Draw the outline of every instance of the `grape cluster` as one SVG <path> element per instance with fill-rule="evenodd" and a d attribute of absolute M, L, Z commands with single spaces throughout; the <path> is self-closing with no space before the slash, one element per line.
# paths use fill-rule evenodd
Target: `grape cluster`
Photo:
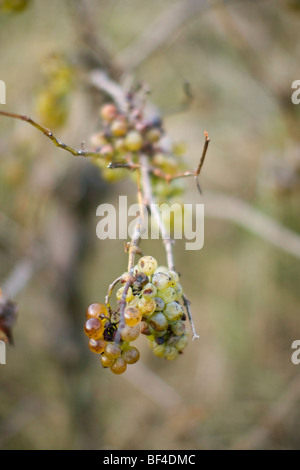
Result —
<path fill-rule="evenodd" d="M 85 332 L 89 339 L 89 346 L 91 351 L 100 355 L 102 365 L 106 368 L 109 367 L 116 375 L 125 372 L 127 365 L 136 363 L 140 356 L 138 349 L 130 344 L 142 334 L 146 335 L 150 346 L 154 354 L 159 357 L 163 357 L 169 360 L 175 359 L 183 350 L 187 344 L 188 338 L 185 323 L 186 317 L 180 303 L 183 293 L 178 274 L 164 266 L 158 266 L 156 259 L 151 256 L 143 256 L 133 270 L 132 282 L 126 294 L 126 304 L 123 314 L 123 319 L 120 318 L 120 302 L 123 297 L 125 284 L 116 291 L 116 298 L 119 303 L 118 310 L 109 313 L 106 307 L 100 303 L 94 303 L 87 308 L 87 320 L 85 324 Z M 125 272 L 121 277 L 121 282 L 126 283 L 129 273 Z M 120 336 L 116 341 L 118 331 Z"/>
<path fill-rule="evenodd" d="M 100 115 L 102 119 L 102 131 L 94 134 L 91 138 L 91 144 L 94 150 L 99 152 L 99 157 L 94 159 L 94 163 L 102 169 L 102 173 L 105 178 L 111 181 L 116 181 L 128 174 L 124 168 L 119 168 L 116 164 L 137 163 L 139 151 L 148 155 L 150 164 L 156 171 L 160 171 L 169 175 L 174 175 L 186 169 L 186 165 L 181 150 L 178 145 L 168 150 L 163 144 L 162 139 L 164 135 L 163 123 L 159 118 L 149 119 L 144 119 L 142 111 L 129 100 L 128 103 L 128 110 L 125 112 L 120 112 L 114 104 L 105 104 L 100 110 Z M 182 194 L 184 190 L 184 186 L 182 181 L 174 180 L 169 183 L 156 176 L 154 171 L 152 178 L 152 182 L 154 194 L 160 197 L 160 201 L 175 197 Z M 131 173 L 132 178 L 135 178 L 135 173 Z M 107 168 L 108 163 L 113 170 Z"/>

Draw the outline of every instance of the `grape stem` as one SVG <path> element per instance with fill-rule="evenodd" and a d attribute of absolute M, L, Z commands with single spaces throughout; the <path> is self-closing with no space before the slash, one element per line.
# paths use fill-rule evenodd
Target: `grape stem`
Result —
<path fill-rule="evenodd" d="M 114 287 L 122 280 L 122 276 L 121 276 L 116 279 L 109 285 L 107 294 L 105 298 L 105 303 L 107 307 L 110 314 L 112 314 L 112 312 L 110 304 L 110 300 Z"/>
<path fill-rule="evenodd" d="M 149 167 L 148 158 L 146 155 L 142 154 L 140 157 L 141 172 L 142 180 L 142 185 L 144 192 L 144 204 L 147 205 L 154 216 L 163 240 L 164 245 L 166 253 L 168 268 L 170 270 L 175 270 L 174 260 L 172 246 L 174 242 L 169 237 L 159 213 L 152 194 L 150 181 L 149 174 L 151 171 Z M 187 312 L 193 335 L 192 340 L 199 339 L 199 336 L 197 335 L 192 317 L 190 306 L 191 303 L 185 295 L 183 295 L 183 302 Z M 208 140 L 205 151 L 203 150 L 202 156 L 198 168 L 194 171 L 199 171 L 199 175 L 204 160 L 207 147 L 209 140 Z"/>

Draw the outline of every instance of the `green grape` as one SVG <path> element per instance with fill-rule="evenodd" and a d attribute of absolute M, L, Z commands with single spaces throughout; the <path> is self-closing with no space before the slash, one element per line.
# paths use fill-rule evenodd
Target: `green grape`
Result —
<path fill-rule="evenodd" d="M 142 314 L 138 308 L 136 307 L 131 306 L 127 306 L 125 309 L 124 314 L 124 319 L 126 324 L 130 326 L 134 326 L 140 322 L 142 318 Z"/>
<path fill-rule="evenodd" d="M 126 149 L 125 144 L 125 140 L 123 138 L 119 138 L 115 140 L 114 144 L 114 148 L 117 153 L 125 153 Z"/>
<path fill-rule="evenodd" d="M 152 335 L 147 336 L 148 344 L 151 349 L 155 349 L 153 348 L 157 346 L 157 344 L 155 340 L 155 336 L 151 334 Z"/>
<path fill-rule="evenodd" d="M 99 353 L 103 353 L 104 349 L 105 349 L 106 343 L 103 339 L 97 339 L 99 340 L 93 339 L 91 338 L 89 341 L 89 349 L 93 352 L 99 354 Z"/>
<path fill-rule="evenodd" d="M 169 269 L 165 266 L 158 266 L 154 272 L 153 275 L 157 274 L 158 273 L 163 273 L 167 274 L 169 273 Z"/>
<path fill-rule="evenodd" d="M 180 300 L 183 294 L 183 289 L 180 283 L 177 283 L 175 287 L 174 285 L 174 289 L 175 291 L 177 296 L 177 300 Z"/>
<path fill-rule="evenodd" d="M 138 265 L 139 271 L 143 272 L 144 273 L 149 276 L 150 275 L 154 272 L 157 267 L 157 262 L 155 258 L 151 256 L 144 256 L 139 260 Z"/>
<path fill-rule="evenodd" d="M 169 275 L 165 273 L 156 273 L 158 274 L 154 274 L 152 278 L 152 282 L 157 289 L 157 290 L 162 291 L 166 290 L 169 286 L 170 288 L 171 281 L 171 277 L 169 277 Z"/>
<path fill-rule="evenodd" d="M 149 323 L 150 327 L 154 329 L 156 331 L 160 331 L 158 332 L 165 331 L 168 327 L 168 321 L 166 317 L 163 313 L 159 312 L 155 312 L 157 313 L 153 313 L 149 319 Z"/>
<path fill-rule="evenodd" d="M 121 331 L 121 338 L 125 341 L 131 342 L 132 341 L 136 340 L 140 334 L 140 324 L 137 324 L 137 325 L 130 327 L 132 326 L 126 325 L 124 326 Z"/>
<path fill-rule="evenodd" d="M 161 344 L 161 345 L 156 344 L 155 346 L 154 344 L 153 351 L 154 355 L 158 357 L 165 357 L 165 350 L 166 346 L 165 344 Z"/>
<path fill-rule="evenodd" d="M 111 358 L 113 357 L 108 357 L 104 354 L 102 354 L 100 358 L 102 365 L 104 368 L 111 367 L 114 363 L 115 359 Z"/>
<path fill-rule="evenodd" d="M 156 301 L 156 306 L 155 311 L 161 312 L 161 310 L 162 312 L 165 306 L 165 303 L 162 298 L 158 297 L 154 297 L 155 303 Z"/>
<path fill-rule="evenodd" d="M 127 368 L 127 365 L 125 361 L 122 357 L 118 357 L 112 365 L 111 364 L 110 370 L 115 374 L 119 375 L 125 372 Z"/>
<path fill-rule="evenodd" d="M 178 320 L 181 319 L 181 318 L 183 314 L 183 310 L 181 306 L 178 302 L 174 301 L 171 302 L 166 304 L 165 308 L 163 313 L 169 321 L 173 322 Z"/>
<path fill-rule="evenodd" d="M 151 283 L 147 283 L 144 287 L 142 291 L 142 295 L 143 297 L 149 299 L 147 298 L 152 298 L 156 296 L 157 292 L 157 290 L 155 286 Z"/>
<path fill-rule="evenodd" d="M 102 322 L 98 319 L 92 317 L 87 320 L 84 327 L 85 334 L 90 338 L 95 339 L 99 339 L 102 337 L 104 330 L 104 326 Z"/>
<path fill-rule="evenodd" d="M 168 274 L 171 279 L 170 287 L 171 285 L 171 287 L 175 287 L 179 281 L 179 276 L 177 272 L 170 270 L 168 273 Z"/>
<path fill-rule="evenodd" d="M 147 298 L 143 297 L 139 300 L 138 305 L 138 307 L 142 315 L 146 317 L 150 315 L 154 312 L 156 307 L 156 303 L 154 299 L 152 298 Z"/>
<path fill-rule="evenodd" d="M 103 105 L 100 110 L 100 114 L 101 118 L 105 121 L 110 122 L 116 117 L 117 113 L 117 109 L 115 105 L 110 103 Z"/>
<path fill-rule="evenodd" d="M 121 349 L 117 344 L 113 343 L 107 343 L 104 353 L 106 357 L 115 359 L 120 356 L 121 352 Z"/>
<path fill-rule="evenodd" d="M 127 124 L 125 119 L 118 118 L 114 120 L 111 125 L 111 131 L 114 136 L 119 137 L 123 136 L 126 134 L 127 130 Z"/>
<path fill-rule="evenodd" d="M 132 346 L 128 346 L 127 348 L 123 350 L 122 354 L 122 358 L 124 359 L 127 364 L 132 364 L 137 363 L 140 357 L 140 354 L 137 348 L 136 348 Z"/>
<path fill-rule="evenodd" d="M 157 142 L 159 141 L 161 137 L 161 133 L 159 129 L 157 128 L 152 128 L 148 130 L 146 134 L 146 139 L 150 142 Z"/>
<path fill-rule="evenodd" d="M 166 345 L 164 351 L 164 357 L 168 360 L 174 360 L 178 355 L 178 351 L 174 346 Z"/>
<path fill-rule="evenodd" d="M 129 132 L 128 133 L 125 138 L 125 145 L 128 150 L 134 152 L 138 151 L 141 149 L 143 142 L 143 140 L 141 134 L 138 132 L 133 130 Z"/>
<path fill-rule="evenodd" d="M 167 329 L 160 331 L 155 330 L 152 326 L 149 325 L 149 330 L 151 335 L 152 335 L 156 338 L 161 338 L 167 335 Z"/>
<path fill-rule="evenodd" d="M 184 334 L 186 330 L 185 323 L 181 320 L 180 320 L 170 323 L 170 326 L 171 330 L 175 335 L 180 336 Z"/>
<path fill-rule="evenodd" d="M 129 302 L 134 298 L 133 294 L 132 289 L 133 288 L 129 287 L 126 296 L 126 302 Z M 116 296 L 117 300 L 121 300 L 125 286 L 121 286 L 123 287 L 119 288 L 116 294 Z"/>
<path fill-rule="evenodd" d="M 175 344 L 175 346 L 178 351 L 182 351 L 186 346 L 188 342 L 188 338 L 187 334 L 182 334 L 184 335 L 181 335 Z"/>
<path fill-rule="evenodd" d="M 174 301 L 177 300 L 177 296 L 176 292 L 173 287 L 169 287 L 162 291 L 160 290 L 159 289 L 157 295 L 163 299 L 166 304 Z"/>

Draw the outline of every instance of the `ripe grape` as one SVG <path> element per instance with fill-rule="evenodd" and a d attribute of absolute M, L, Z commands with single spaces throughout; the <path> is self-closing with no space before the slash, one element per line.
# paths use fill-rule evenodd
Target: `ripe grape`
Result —
<path fill-rule="evenodd" d="M 156 286 L 151 283 L 147 283 L 144 287 L 142 291 L 142 296 L 145 298 L 152 298 L 156 296 L 157 292 Z"/>
<path fill-rule="evenodd" d="M 176 292 L 173 287 L 169 287 L 162 291 L 160 290 L 159 289 L 157 295 L 163 299 L 165 303 L 169 303 L 174 301 L 177 300 L 177 296 Z"/>
<path fill-rule="evenodd" d="M 168 321 L 166 317 L 163 313 L 159 312 L 152 314 L 149 320 L 149 324 L 151 328 L 152 328 L 156 331 L 160 332 L 165 331 L 168 327 Z"/>
<path fill-rule="evenodd" d="M 152 282 L 157 289 L 157 290 L 162 291 L 166 290 L 169 286 L 170 288 L 171 281 L 171 277 L 169 277 L 169 275 L 165 273 L 158 273 L 153 275 Z"/>
<path fill-rule="evenodd" d="M 155 270 L 153 274 L 162 273 L 168 274 L 169 272 L 168 268 L 165 266 L 158 266 Z"/>
<path fill-rule="evenodd" d="M 112 365 L 111 364 L 110 370 L 114 373 L 118 375 L 122 374 L 127 369 L 127 365 L 125 361 L 122 357 L 118 357 Z"/>
<path fill-rule="evenodd" d="M 159 311 L 157 312 L 163 311 L 164 307 L 165 307 L 165 303 L 161 297 L 154 297 L 154 299 L 156 303 L 156 307 L 155 311 Z"/>
<path fill-rule="evenodd" d="M 110 103 L 102 106 L 100 110 L 100 114 L 103 120 L 106 121 L 110 122 L 111 121 L 115 118 L 117 114 L 117 110 L 115 105 Z"/>
<path fill-rule="evenodd" d="M 165 347 L 164 352 L 164 357 L 168 360 L 173 360 L 177 357 L 178 353 L 178 350 L 173 346 L 171 346 L 167 344 Z"/>
<path fill-rule="evenodd" d="M 174 289 L 175 291 L 177 296 L 177 300 L 180 300 L 181 296 L 182 298 L 183 293 L 183 289 L 180 283 L 176 283 L 178 284 L 175 287 L 174 285 Z"/>
<path fill-rule="evenodd" d="M 91 338 L 89 341 L 89 349 L 93 352 L 98 354 L 103 352 L 105 348 L 106 344 L 106 342 L 102 339 L 97 339 L 99 340 L 93 339 Z"/>
<path fill-rule="evenodd" d="M 120 137 L 125 135 L 127 131 L 127 124 L 125 120 L 126 119 L 117 118 L 119 119 L 116 119 L 112 122 L 111 129 L 112 134 L 117 137 Z M 126 145 L 126 141 L 125 139 L 125 143 Z"/>
<path fill-rule="evenodd" d="M 142 318 L 142 314 L 138 308 L 136 307 L 127 306 L 125 309 L 124 314 L 124 319 L 126 324 L 130 326 L 134 326 L 140 322 Z"/>
<path fill-rule="evenodd" d="M 136 363 L 139 359 L 140 358 L 140 354 L 137 348 L 133 347 L 134 346 L 130 346 L 125 349 L 124 349 L 122 353 L 122 357 L 125 361 L 128 364 L 132 364 Z"/>
<path fill-rule="evenodd" d="M 87 318 L 91 318 L 94 317 L 99 319 L 101 315 L 107 316 L 107 311 L 106 306 L 100 303 L 92 303 L 88 308 L 86 314 Z"/>
<path fill-rule="evenodd" d="M 157 267 L 157 262 L 155 258 L 151 256 L 144 256 L 139 260 L 138 265 L 138 270 L 142 272 L 149 276 L 150 275 L 154 272 Z"/>
<path fill-rule="evenodd" d="M 174 302 L 167 303 L 164 310 L 164 314 L 169 321 L 175 321 L 179 320 L 182 316 L 183 312 L 183 310 L 181 306 L 178 302 L 172 301 Z"/>
<path fill-rule="evenodd" d="M 103 367 L 108 368 L 106 367 L 111 367 L 114 363 L 115 360 L 111 357 L 109 357 L 104 354 L 102 354 L 100 358 L 101 362 Z"/>
<path fill-rule="evenodd" d="M 121 338 L 125 341 L 131 342 L 137 339 L 140 333 L 140 324 L 137 324 L 137 325 L 130 327 L 132 326 L 126 325 L 124 326 L 121 331 Z"/>
<path fill-rule="evenodd" d="M 129 132 L 128 133 L 125 138 L 125 145 L 128 150 L 134 152 L 138 151 L 141 149 L 143 142 L 143 140 L 141 134 L 138 132 L 133 130 Z"/>
<path fill-rule="evenodd" d="M 121 352 L 121 349 L 117 344 L 113 343 L 107 343 L 105 349 L 104 353 L 108 358 L 112 358 L 115 359 L 120 356 Z"/>
<path fill-rule="evenodd" d="M 185 324 L 182 320 L 180 320 L 170 323 L 170 327 L 172 331 L 175 335 L 180 336 L 184 334 L 186 329 Z"/>
<path fill-rule="evenodd" d="M 133 294 L 132 289 L 133 288 L 129 287 L 126 296 L 126 302 L 130 302 L 133 298 L 134 297 Z M 116 296 L 117 300 L 121 300 L 125 286 L 121 286 L 123 287 L 119 288 L 116 294 Z"/>
<path fill-rule="evenodd" d="M 170 270 L 168 273 L 168 274 L 171 279 L 171 281 L 170 286 L 172 287 L 176 286 L 179 280 L 179 276 L 177 272 Z"/>
<path fill-rule="evenodd" d="M 179 337 L 179 338 L 175 344 L 174 346 L 175 346 L 178 351 L 182 351 L 186 346 L 188 342 L 188 338 L 187 334 L 183 334 L 183 335 Z"/>
<path fill-rule="evenodd" d="M 154 299 L 153 298 L 149 298 L 143 297 L 139 300 L 138 305 L 138 307 L 142 315 L 146 317 L 150 315 L 155 311 L 156 307 L 156 303 Z"/>
<path fill-rule="evenodd" d="M 98 319 L 92 317 L 87 320 L 84 327 L 85 334 L 90 338 L 95 339 L 99 339 L 102 337 L 104 330 L 104 326 L 102 322 Z"/>
<path fill-rule="evenodd" d="M 155 346 L 154 344 L 153 351 L 154 355 L 158 357 L 164 357 L 165 353 L 165 346 L 166 348 L 165 344 L 159 344 L 161 345 L 156 344 Z"/>
<path fill-rule="evenodd" d="M 147 335 L 147 336 L 151 334 L 150 332 L 148 323 L 146 321 L 142 321 L 140 325 L 141 327 L 141 334 Z"/>
<path fill-rule="evenodd" d="M 147 140 L 151 142 L 156 142 L 160 139 L 161 135 L 161 133 L 159 129 L 155 128 L 152 128 L 147 131 L 146 136 Z"/>

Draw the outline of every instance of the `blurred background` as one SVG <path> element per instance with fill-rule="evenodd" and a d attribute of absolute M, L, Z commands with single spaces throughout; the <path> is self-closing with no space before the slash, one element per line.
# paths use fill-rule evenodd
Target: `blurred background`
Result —
<path fill-rule="evenodd" d="M 0 0 L 0 79 L 6 82 L 6 103 L 1 110 L 27 114 L 52 130 L 61 140 L 77 148 L 100 128 L 99 107 L 109 98 L 88 80 L 93 69 L 105 70 L 118 84 L 141 79 L 151 87 L 150 101 L 162 112 L 167 133 L 175 141 L 186 146 L 186 156 L 190 169 L 198 165 L 205 129 L 212 139 L 201 177 L 203 196 L 201 200 L 191 179 L 188 183 L 184 202 L 205 202 L 205 243 L 202 251 L 186 251 L 182 240 L 174 245 L 176 268 L 182 274 L 181 282 L 190 301 L 200 340 L 191 343 L 176 361 L 167 361 L 154 357 L 143 337 L 137 340 L 142 359 L 119 377 L 101 368 L 98 357 L 90 352 L 83 331 L 86 306 L 95 301 L 103 302 L 109 283 L 127 269 L 127 257 L 121 240 L 98 240 L 96 236 L 96 207 L 103 202 L 116 202 L 119 194 L 128 194 L 130 202 L 136 200 L 135 188 L 130 180 L 109 183 L 88 159 L 72 157 L 27 123 L 0 116 L 0 286 L 18 305 L 18 319 L 14 329 L 14 346 L 7 346 L 7 364 L 0 367 L 0 449 L 300 449 L 300 367 L 291 362 L 292 342 L 300 338 L 299 301 L 300 248 L 300 133 L 300 107 L 291 103 L 292 81 L 300 79 L 299 0 L 260 1 L 144 0 L 108 0 L 40 1 Z M 156 257 L 162 265 L 165 258 L 161 241 L 143 241 L 143 251 Z"/>

